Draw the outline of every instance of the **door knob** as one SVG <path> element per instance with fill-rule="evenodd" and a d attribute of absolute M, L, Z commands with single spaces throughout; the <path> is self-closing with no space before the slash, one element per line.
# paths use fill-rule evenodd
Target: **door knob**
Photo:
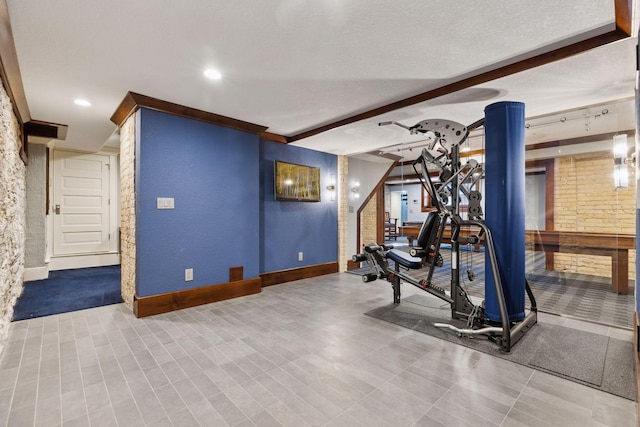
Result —
<path fill-rule="evenodd" d="M 59 205 L 55 205 L 55 214 L 58 215 L 60 214 L 60 205 L 58 204 Z"/>

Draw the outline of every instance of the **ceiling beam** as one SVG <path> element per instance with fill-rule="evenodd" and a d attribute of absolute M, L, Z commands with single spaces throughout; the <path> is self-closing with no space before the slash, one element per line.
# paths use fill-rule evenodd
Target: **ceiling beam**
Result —
<path fill-rule="evenodd" d="M 492 70 L 483 72 L 393 103 L 388 104 L 363 112 L 287 137 L 287 142 L 292 142 L 310 137 L 336 128 L 430 100 L 452 93 L 524 71 L 564 59 L 587 51 L 631 36 L 632 18 L 632 0 L 613 0 L 615 12 L 615 30 L 581 41 L 529 58 Z"/>

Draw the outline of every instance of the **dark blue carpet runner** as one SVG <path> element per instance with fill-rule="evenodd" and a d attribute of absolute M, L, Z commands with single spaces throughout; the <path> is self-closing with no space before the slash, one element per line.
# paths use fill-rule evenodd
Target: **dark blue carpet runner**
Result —
<path fill-rule="evenodd" d="M 50 271 L 48 279 L 28 282 L 24 283 L 24 289 L 14 308 L 13 321 L 39 317 L 68 312 L 123 302 L 120 289 L 121 272 L 120 265 L 115 266 L 97 267 L 70 270 Z"/>

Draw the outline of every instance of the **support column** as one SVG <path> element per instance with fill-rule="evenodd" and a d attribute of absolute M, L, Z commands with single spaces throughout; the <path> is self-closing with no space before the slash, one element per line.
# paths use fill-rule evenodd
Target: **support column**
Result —
<path fill-rule="evenodd" d="M 524 104 L 516 102 L 499 102 L 485 107 L 485 162 L 485 212 L 486 222 L 492 234 L 499 268 L 509 321 L 519 321 L 525 318 L 525 207 Z M 485 314 L 489 320 L 499 322 L 501 317 L 493 278 L 489 271 L 490 265 L 486 254 L 487 273 L 485 277 Z"/>

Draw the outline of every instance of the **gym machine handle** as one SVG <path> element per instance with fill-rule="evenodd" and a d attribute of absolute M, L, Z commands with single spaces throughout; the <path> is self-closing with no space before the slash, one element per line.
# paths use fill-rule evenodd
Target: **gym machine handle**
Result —
<path fill-rule="evenodd" d="M 352 261 L 356 263 L 368 261 L 366 255 L 362 254 L 357 254 L 352 256 Z"/>
<path fill-rule="evenodd" d="M 412 257 L 424 258 L 427 254 L 427 252 L 425 249 L 419 248 L 412 248 L 409 253 Z"/>
<path fill-rule="evenodd" d="M 371 244 L 364 247 L 365 252 L 369 253 L 373 253 L 378 251 L 381 250 L 387 251 L 393 249 L 393 245 L 388 245 L 382 244 L 384 245 L 377 245 Z"/>

